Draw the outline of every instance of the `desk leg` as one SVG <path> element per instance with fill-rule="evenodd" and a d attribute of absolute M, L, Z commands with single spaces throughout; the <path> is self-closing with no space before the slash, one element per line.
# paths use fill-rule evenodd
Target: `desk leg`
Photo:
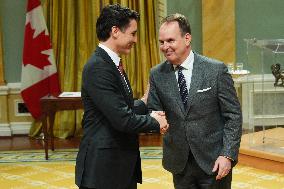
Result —
<path fill-rule="evenodd" d="M 45 159 L 48 160 L 48 139 L 49 135 L 48 137 L 47 126 L 47 116 L 45 115 L 43 116 L 42 125 L 44 136 L 44 143 L 45 155 Z"/>
<path fill-rule="evenodd" d="M 50 128 L 49 129 L 51 130 L 49 130 L 51 141 L 51 148 L 53 152 L 54 150 L 54 136 L 53 129 L 55 117 L 55 112 L 51 112 L 49 118 L 49 122 Z"/>

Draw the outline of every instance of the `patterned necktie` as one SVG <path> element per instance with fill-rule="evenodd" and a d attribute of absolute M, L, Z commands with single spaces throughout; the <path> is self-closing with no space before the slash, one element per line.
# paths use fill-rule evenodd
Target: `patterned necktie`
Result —
<path fill-rule="evenodd" d="M 179 66 L 177 67 L 178 71 L 178 83 L 180 91 L 181 98 L 185 108 L 186 108 L 187 104 L 188 96 L 188 91 L 185 78 L 182 72 L 183 67 Z"/>
<path fill-rule="evenodd" d="M 125 85 L 126 85 L 127 88 L 130 93 L 130 89 L 127 83 L 124 73 L 123 65 L 121 60 L 120 59 L 119 66 L 117 66 L 117 70 L 118 69 L 123 80 Z"/>
<path fill-rule="evenodd" d="M 121 74 L 123 75 L 124 73 L 123 65 L 121 60 L 120 60 L 118 68 Z"/>

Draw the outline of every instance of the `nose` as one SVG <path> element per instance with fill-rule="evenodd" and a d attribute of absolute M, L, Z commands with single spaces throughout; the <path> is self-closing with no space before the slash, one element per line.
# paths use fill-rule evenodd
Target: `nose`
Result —
<path fill-rule="evenodd" d="M 165 42 L 164 43 L 160 45 L 160 49 L 163 51 L 166 51 L 168 49 L 169 45 L 169 43 Z"/>
<path fill-rule="evenodd" d="M 137 43 L 137 35 L 135 35 L 133 39 L 133 42 L 136 43 Z"/>

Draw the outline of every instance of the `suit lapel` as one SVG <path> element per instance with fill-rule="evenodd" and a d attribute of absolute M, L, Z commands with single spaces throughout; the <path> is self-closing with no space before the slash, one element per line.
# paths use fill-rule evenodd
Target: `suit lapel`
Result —
<path fill-rule="evenodd" d="M 197 90 L 199 89 L 203 81 L 204 77 L 204 69 L 205 69 L 202 63 L 202 61 L 201 57 L 194 53 L 194 60 L 192 73 L 190 89 L 189 90 L 189 96 L 187 104 L 187 108 L 185 112 L 187 114 L 194 99 L 196 95 Z"/>
<path fill-rule="evenodd" d="M 177 103 L 180 108 L 181 111 L 184 115 L 185 113 L 184 105 L 183 105 L 179 91 L 179 89 L 176 77 L 175 72 L 171 63 L 167 62 L 166 63 L 166 69 L 165 69 L 167 73 L 163 75 L 162 80 L 163 81 L 164 81 L 166 86 L 170 86 L 169 90 L 170 94 L 171 97 L 176 100 Z"/>
<path fill-rule="evenodd" d="M 126 81 L 128 85 L 128 87 L 127 87 L 125 82 L 120 74 L 120 73 L 115 64 L 107 53 L 107 52 L 102 49 L 103 48 L 97 47 L 96 52 L 97 54 L 98 52 L 99 56 L 103 58 L 106 62 L 110 64 L 110 65 L 114 70 L 116 76 L 119 80 L 120 87 L 122 90 L 123 95 L 129 103 L 130 104 L 132 98 L 133 100 L 132 90 L 130 84 L 126 75 L 127 74 L 124 74 Z M 129 86 L 129 91 L 128 89 Z"/>

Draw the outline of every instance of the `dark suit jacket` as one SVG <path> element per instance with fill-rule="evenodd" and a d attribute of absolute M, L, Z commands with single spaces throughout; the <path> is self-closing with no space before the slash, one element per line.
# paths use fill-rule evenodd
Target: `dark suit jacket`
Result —
<path fill-rule="evenodd" d="M 137 181 L 141 183 L 141 163 L 139 149 L 138 133 L 143 132 L 148 132 L 152 131 L 159 132 L 159 123 L 153 118 L 148 115 L 141 115 L 147 113 L 147 109 L 144 103 L 140 100 L 134 102 L 131 87 L 129 91 L 117 68 L 114 63 L 108 55 L 102 48 L 98 47 L 95 52 L 84 67 L 82 78 L 82 88 L 81 92 L 84 108 L 84 114 L 82 122 L 83 128 L 83 137 L 81 141 L 76 161 L 75 181 L 78 186 L 83 186 L 91 188 L 104 189 L 124 189 L 135 174 Z M 126 78 L 129 88 L 130 84 L 127 78 Z"/>
<path fill-rule="evenodd" d="M 241 134 L 242 117 L 240 105 L 238 100 L 231 76 L 227 71 L 227 67 L 222 63 L 194 53 L 194 60 L 187 109 L 185 109 L 180 96 L 177 82 L 173 67 L 169 62 L 165 62 L 158 65 L 151 70 L 150 79 L 150 91 L 148 99 L 148 107 L 152 110 L 165 110 L 170 127 L 168 132 L 163 136 L 163 165 L 165 169 L 173 173 L 180 173 L 184 169 L 191 151 L 199 166 L 208 174 L 212 174 L 213 165 L 219 155 L 228 156 L 235 160 L 236 164 L 240 144 Z"/>

